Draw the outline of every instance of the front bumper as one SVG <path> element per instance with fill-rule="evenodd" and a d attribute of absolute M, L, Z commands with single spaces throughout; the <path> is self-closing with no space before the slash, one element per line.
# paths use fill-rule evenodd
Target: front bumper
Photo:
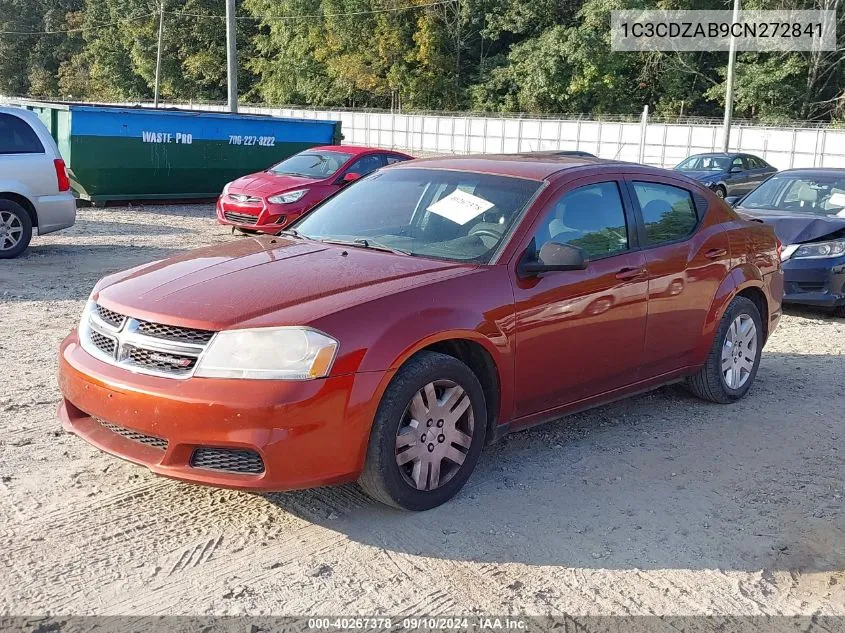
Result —
<path fill-rule="evenodd" d="M 360 474 L 384 372 L 351 374 L 312 381 L 273 381 L 194 378 L 179 380 L 136 374 L 95 359 L 81 348 L 75 331 L 62 342 L 59 361 L 59 383 L 64 398 L 57 413 L 65 430 L 74 433 L 105 452 L 142 465 L 160 475 L 200 484 L 259 491 L 277 491 L 306 488 L 355 480 Z M 263 471 L 254 474 L 194 466 L 197 449 L 222 449 L 232 454 L 256 453 L 263 464 Z M 156 446 L 140 438 L 160 440 Z"/>
<path fill-rule="evenodd" d="M 826 259 L 790 259 L 783 263 L 785 279 L 785 286 L 784 303 L 791 303 L 833 308 L 845 305 L 845 257 Z"/>
<path fill-rule="evenodd" d="M 274 234 L 286 227 L 301 216 L 305 209 L 296 203 L 289 205 L 275 205 L 264 203 L 238 203 L 221 196 L 217 199 L 216 210 L 217 219 L 220 224 L 229 225 L 260 232 Z"/>

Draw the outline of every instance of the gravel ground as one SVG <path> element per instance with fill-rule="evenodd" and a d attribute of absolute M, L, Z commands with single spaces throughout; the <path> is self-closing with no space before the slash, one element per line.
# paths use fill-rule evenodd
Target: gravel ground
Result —
<path fill-rule="evenodd" d="M 369 502 L 355 486 L 265 496 L 193 486 L 155 477 L 142 468 L 114 459 L 62 431 L 54 416 L 59 397 L 55 376 L 58 343 L 75 324 L 92 285 L 104 274 L 209 243 L 240 239 L 215 223 L 210 205 L 81 210 L 74 229 L 35 239 L 26 257 L 0 263 L 0 456 L 0 614 L 446 614 L 482 612 L 525 614 L 845 614 L 845 517 L 843 513 L 845 321 L 814 312 L 790 311 L 766 348 L 757 381 L 748 398 L 732 406 L 706 405 L 675 386 L 514 435 L 486 450 L 475 474 L 457 500 L 425 514 L 398 513 Z"/>

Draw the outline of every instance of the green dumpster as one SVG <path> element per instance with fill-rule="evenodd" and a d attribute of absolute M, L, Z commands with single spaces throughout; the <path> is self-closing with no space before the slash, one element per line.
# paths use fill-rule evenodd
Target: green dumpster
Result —
<path fill-rule="evenodd" d="M 97 202 L 113 200 L 184 199 L 216 197 L 226 183 L 246 174 L 262 170 L 299 151 L 319 145 L 337 144 L 341 141 L 340 122 L 168 109 L 136 108 L 22 101 L 15 104 L 36 112 L 51 132 L 72 172 L 72 184 L 81 197 Z"/>

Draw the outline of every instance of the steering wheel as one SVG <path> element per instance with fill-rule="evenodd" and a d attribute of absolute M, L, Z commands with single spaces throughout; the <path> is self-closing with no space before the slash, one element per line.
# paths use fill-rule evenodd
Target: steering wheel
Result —
<path fill-rule="evenodd" d="M 475 227 L 469 231 L 468 236 L 487 237 L 497 241 L 503 237 L 504 231 L 500 231 L 493 228 L 489 225 L 486 226 L 482 224 Z"/>

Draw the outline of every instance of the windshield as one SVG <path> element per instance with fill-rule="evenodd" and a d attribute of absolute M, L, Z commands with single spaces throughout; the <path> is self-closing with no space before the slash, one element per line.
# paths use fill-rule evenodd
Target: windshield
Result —
<path fill-rule="evenodd" d="M 329 199 L 293 226 L 302 236 L 317 240 L 353 242 L 352 246 L 378 246 L 417 255 L 453 261 L 486 263 L 510 233 L 530 199 L 542 184 L 538 181 L 469 172 L 428 169 L 395 169 L 376 173 L 348 187 Z"/>
<path fill-rule="evenodd" d="M 326 178 L 335 174 L 352 155 L 347 153 L 332 151 L 315 151 L 311 150 L 297 154 L 268 169 L 270 173 L 300 176 L 316 179 Z"/>
<path fill-rule="evenodd" d="M 775 176 L 766 181 L 742 200 L 740 207 L 750 209 L 771 209 L 811 215 L 836 215 L 845 208 L 845 176 L 835 175 L 819 175 L 810 177 L 782 176 Z"/>
<path fill-rule="evenodd" d="M 705 156 L 693 156 L 680 163 L 675 169 L 681 171 L 709 171 L 718 172 L 725 171 L 729 168 L 731 161 L 730 157 L 720 156 Z"/>

